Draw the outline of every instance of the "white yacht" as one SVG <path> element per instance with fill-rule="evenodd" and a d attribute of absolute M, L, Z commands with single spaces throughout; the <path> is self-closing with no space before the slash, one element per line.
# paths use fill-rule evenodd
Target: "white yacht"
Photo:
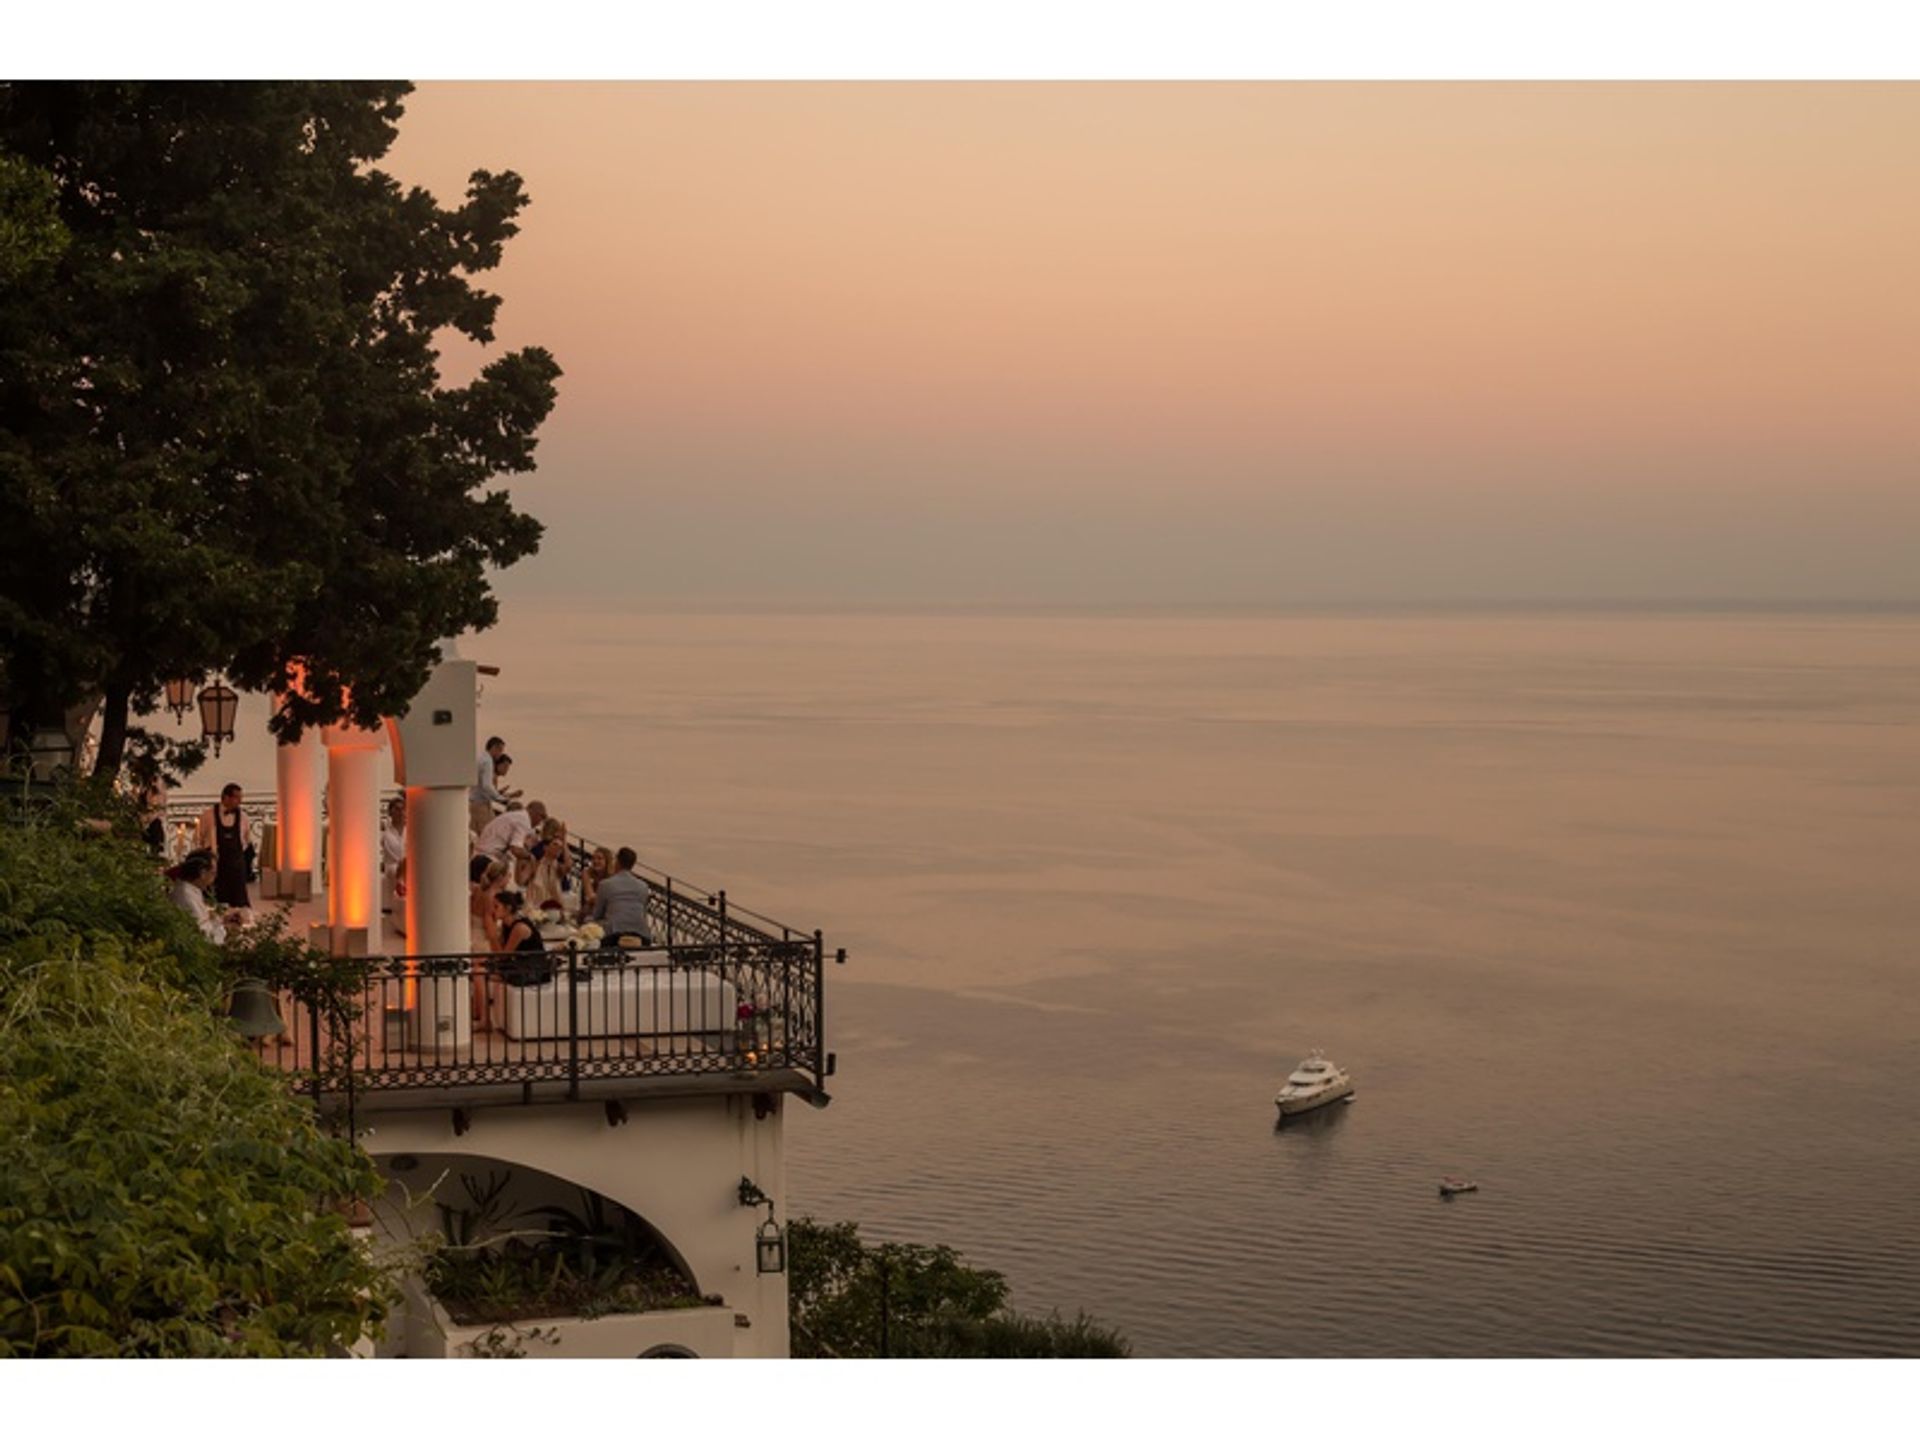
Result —
<path fill-rule="evenodd" d="M 1352 1096 L 1354 1086 L 1349 1073 L 1325 1058 L 1319 1050 L 1315 1050 L 1294 1070 L 1275 1097 L 1280 1118 L 1284 1119 Z"/>

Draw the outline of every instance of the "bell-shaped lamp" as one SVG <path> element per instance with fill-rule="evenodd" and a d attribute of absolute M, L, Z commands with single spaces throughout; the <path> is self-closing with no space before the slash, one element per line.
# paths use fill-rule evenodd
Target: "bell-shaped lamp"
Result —
<path fill-rule="evenodd" d="M 247 1039 L 254 1040 L 285 1033 L 286 1027 L 272 992 L 259 980 L 243 979 L 237 982 L 231 996 L 228 1018 L 238 1032 Z"/>

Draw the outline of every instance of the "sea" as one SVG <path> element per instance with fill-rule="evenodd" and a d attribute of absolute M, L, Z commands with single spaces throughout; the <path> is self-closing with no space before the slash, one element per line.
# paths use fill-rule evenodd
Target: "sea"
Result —
<path fill-rule="evenodd" d="M 518 784 L 590 835 L 848 950 L 828 979 L 832 1103 L 789 1118 L 789 1207 L 881 1239 L 948 1245 L 1007 1276 L 1018 1309 L 1091 1315 L 1124 1331 L 1139 1356 L 1757 1356 L 1920 1355 L 1920 615 L 1893 613 L 1524 612 L 687 613 L 516 602 L 462 653 L 501 669 L 484 683 L 482 727 L 507 738 Z M 1277 1128 L 1272 1093 L 1316 1047 L 1353 1073 L 1355 1101 Z M 1477 1180 L 1477 1193 L 1441 1199 L 1443 1173 Z"/>

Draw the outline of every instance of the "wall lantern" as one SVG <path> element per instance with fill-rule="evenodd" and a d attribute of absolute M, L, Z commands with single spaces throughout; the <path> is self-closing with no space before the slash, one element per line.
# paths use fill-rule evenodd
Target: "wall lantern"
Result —
<path fill-rule="evenodd" d="M 184 719 L 194 703 L 193 679 L 185 675 L 165 680 L 164 688 L 166 709 L 173 715 L 176 723 Z"/>
<path fill-rule="evenodd" d="M 738 1187 L 739 1204 L 745 1207 L 767 1205 L 767 1218 L 758 1228 L 756 1235 L 756 1270 L 762 1274 L 784 1273 L 786 1267 L 786 1243 L 783 1231 L 775 1220 L 773 1200 L 749 1178 L 743 1176 Z"/>
<path fill-rule="evenodd" d="M 763 1274 L 783 1273 L 786 1268 L 786 1244 L 784 1234 L 774 1218 L 770 1204 L 768 1217 L 758 1229 L 756 1239 L 756 1251 L 757 1271 Z"/>
<path fill-rule="evenodd" d="M 199 692 L 198 699 L 203 741 L 211 741 L 214 756 L 219 757 L 221 743 L 234 740 L 239 696 L 236 692 L 219 680 Z"/>

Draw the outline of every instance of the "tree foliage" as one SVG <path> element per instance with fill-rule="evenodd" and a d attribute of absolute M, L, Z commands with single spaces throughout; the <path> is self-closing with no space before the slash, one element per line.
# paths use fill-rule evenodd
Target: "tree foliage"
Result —
<path fill-rule="evenodd" d="M 378 1172 L 348 1144 L 320 1133 L 310 1107 L 252 1055 L 214 1010 L 223 971 L 219 955 L 164 898 L 144 852 L 123 837 L 78 831 L 58 808 L 33 824 L 0 824 L 0 1125 L 8 1162 L 0 1168 L 0 1355 L 286 1355 L 327 1353 L 353 1341 L 382 1318 L 388 1286 L 330 1202 L 377 1193 Z"/>
<path fill-rule="evenodd" d="M 999 1272 L 971 1265 L 951 1247 L 889 1243 L 874 1245 L 861 1240 L 855 1222 L 823 1223 L 804 1216 L 789 1225 L 789 1298 L 793 1355 L 805 1358 L 919 1357 L 924 1358 L 1117 1358 L 1130 1354 L 1130 1344 L 1116 1331 L 1082 1314 L 1073 1320 L 1022 1315 L 1007 1308 L 1008 1284 Z"/>
<path fill-rule="evenodd" d="M 533 468 L 534 434 L 552 407 L 559 369 L 544 349 L 501 354 L 463 387 L 441 384 L 436 337 L 447 331 L 490 344 L 500 301 L 471 278 L 498 265 L 527 199 L 518 175 L 475 171 L 462 204 L 449 208 L 380 171 L 410 86 L 388 83 L 13 83 L 0 88 L 0 197 L 54 194 L 62 247 L 34 249 L 35 283 L 0 282 L 0 650 L 11 708 L 46 717 L 93 693 L 105 697 L 100 767 L 118 768 L 129 716 L 150 713 L 166 676 L 222 670 L 240 683 L 285 692 L 293 661 L 305 674 L 276 723 L 287 732 L 347 715 L 363 724 L 405 709 L 433 666 L 438 640 L 496 618 L 486 572 L 532 553 L 541 532 L 492 482 Z"/>

